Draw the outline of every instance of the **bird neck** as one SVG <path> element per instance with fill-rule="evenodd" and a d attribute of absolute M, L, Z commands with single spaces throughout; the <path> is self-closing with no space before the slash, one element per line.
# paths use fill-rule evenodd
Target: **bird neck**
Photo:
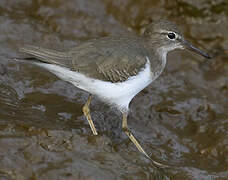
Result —
<path fill-rule="evenodd" d="M 156 41 L 145 41 L 145 47 L 147 50 L 149 54 L 150 58 L 151 72 L 153 72 L 153 76 L 156 77 L 160 75 L 164 69 L 166 64 L 167 50 L 166 52 L 165 48 L 161 47 L 160 43 Z"/>

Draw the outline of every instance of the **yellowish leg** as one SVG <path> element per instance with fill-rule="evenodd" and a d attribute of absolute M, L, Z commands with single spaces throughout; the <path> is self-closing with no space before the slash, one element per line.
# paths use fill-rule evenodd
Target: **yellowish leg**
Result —
<path fill-rule="evenodd" d="M 91 129 L 94 135 L 98 135 L 98 134 L 95 127 L 90 114 L 90 108 L 89 107 L 91 102 L 92 96 L 93 95 L 90 95 L 85 105 L 84 104 L 82 111 L 83 109 L 83 112 L 87 119 Z"/>
<path fill-rule="evenodd" d="M 135 138 L 128 128 L 127 123 L 127 113 L 123 113 L 122 128 L 125 133 L 135 145 L 140 152 L 142 153 L 154 163 L 154 165 L 158 166 L 159 167 L 168 167 L 164 165 L 151 159 L 149 156 L 144 150 L 139 143 Z"/>

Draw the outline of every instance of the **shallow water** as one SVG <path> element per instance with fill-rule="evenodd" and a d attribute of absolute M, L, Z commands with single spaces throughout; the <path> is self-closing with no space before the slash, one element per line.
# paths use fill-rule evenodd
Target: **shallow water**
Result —
<path fill-rule="evenodd" d="M 228 179 L 228 78 L 228 50 L 228 4 L 225 0 L 213 1 L 206 0 L 200 1 L 189 1 L 185 0 L 171 1 L 128 0 L 122 1 L 100 0 L 76 0 L 50 0 L 16 1 L 1 0 L 0 5 L 0 119 L 0 180 L 49 179 L 79 179 L 83 180 L 120 179 L 151 179 L 222 180 Z M 137 150 L 121 130 L 121 118 L 118 112 L 94 98 L 91 105 L 92 116 L 98 131 L 99 135 L 93 136 L 81 109 L 87 98 L 88 94 L 59 79 L 50 73 L 38 67 L 11 60 L 15 57 L 21 57 L 17 48 L 25 44 L 33 44 L 56 49 L 65 49 L 75 46 L 80 42 L 91 38 L 112 35 L 142 32 L 144 25 L 159 18 L 167 19 L 176 22 L 188 40 L 202 49 L 206 49 L 215 56 L 209 63 L 202 58 L 185 51 L 176 51 L 169 54 L 166 70 L 157 80 L 135 97 L 130 106 L 129 125 L 134 134 L 151 157 L 158 161 L 171 166 L 164 170 L 155 169 L 150 162 L 141 154 Z"/>

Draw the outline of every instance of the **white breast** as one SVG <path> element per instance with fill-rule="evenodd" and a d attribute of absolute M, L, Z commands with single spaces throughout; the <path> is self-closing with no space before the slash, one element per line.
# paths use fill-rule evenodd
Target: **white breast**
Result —
<path fill-rule="evenodd" d="M 127 111 L 130 102 L 137 93 L 138 93 L 147 86 L 155 79 L 160 75 L 153 75 L 150 70 L 150 62 L 147 56 L 147 62 L 144 69 L 135 76 L 130 77 L 130 78 L 123 82 L 115 83 L 98 80 L 89 78 L 84 75 L 77 72 L 71 71 L 68 69 L 57 65 L 41 63 L 35 63 L 38 65 L 47 69 L 56 75 L 60 78 L 71 83 L 77 87 L 86 91 L 98 97 L 105 102 L 116 106 L 122 111 Z"/>

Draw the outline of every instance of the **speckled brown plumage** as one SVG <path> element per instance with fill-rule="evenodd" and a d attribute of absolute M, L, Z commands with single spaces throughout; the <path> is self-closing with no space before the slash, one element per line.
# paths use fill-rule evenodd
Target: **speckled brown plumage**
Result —
<path fill-rule="evenodd" d="M 72 71 L 76 71 L 90 77 L 105 81 L 117 82 L 121 82 L 127 79 L 131 76 L 136 75 L 144 66 L 146 62 L 145 56 L 149 55 L 143 44 L 143 40 L 137 37 L 132 36 L 127 38 L 117 37 L 108 37 L 97 39 L 91 40 L 87 42 L 81 44 L 67 52 L 59 52 L 57 51 L 34 46 L 27 46 L 20 49 L 20 51 L 28 54 L 33 56 L 41 61 L 48 63 L 55 64 L 71 69 Z"/>

